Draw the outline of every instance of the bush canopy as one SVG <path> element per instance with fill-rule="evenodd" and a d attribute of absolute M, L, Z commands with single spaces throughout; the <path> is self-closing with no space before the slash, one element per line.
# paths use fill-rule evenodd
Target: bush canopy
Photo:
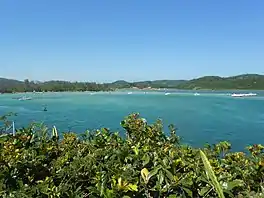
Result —
<path fill-rule="evenodd" d="M 230 152 L 231 146 L 228 142 L 221 142 L 215 145 L 208 145 L 200 149 L 182 145 L 174 127 L 169 125 L 170 135 L 165 135 L 162 123 L 159 119 L 154 124 L 149 124 L 137 114 L 131 114 L 120 123 L 125 130 L 126 138 L 122 138 L 117 132 L 112 132 L 105 128 L 80 135 L 73 133 L 64 133 L 60 139 L 56 127 L 49 131 L 47 127 L 43 125 L 32 124 L 25 128 L 17 130 L 15 136 L 6 134 L 2 135 L 0 139 L 1 156 L 0 161 L 0 197 L 48 197 L 75 197 L 103 197 L 108 198 L 117 197 L 148 197 L 172 198 L 179 197 L 263 197 L 264 166 L 263 145 L 255 145 L 248 147 L 249 154 L 241 152 Z"/>

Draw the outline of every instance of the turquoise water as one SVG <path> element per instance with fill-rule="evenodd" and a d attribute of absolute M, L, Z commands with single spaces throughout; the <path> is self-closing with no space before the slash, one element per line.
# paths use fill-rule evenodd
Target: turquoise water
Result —
<path fill-rule="evenodd" d="M 172 123 L 178 128 L 178 134 L 183 138 L 183 142 L 195 146 L 201 146 L 208 142 L 212 144 L 224 140 L 231 141 L 234 150 L 240 150 L 250 144 L 264 143 L 264 92 L 258 92 L 258 97 L 238 98 L 233 98 L 225 92 L 199 92 L 202 94 L 195 97 L 193 92 L 177 91 L 169 95 L 164 95 L 164 92 L 133 92 L 133 94 L 127 94 L 127 92 L 99 93 L 94 94 L 86 93 L 63 93 L 25 94 L 34 98 L 33 100 L 23 101 L 19 101 L 11 98 L 22 96 L 21 94 L 6 94 L 0 95 L 0 116 L 11 111 L 19 114 L 15 119 L 16 127 L 23 126 L 33 121 L 43 122 L 50 126 L 55 125 L 60 132 L 70 131 L 83 132 L 87 129 L 92 129 L 104 127 L 108 127 L 114 131 L 118 130 L 123 132 L 120 126 L 120 121 L 128 114 L 134 112 L 138 112 L 150 122 L 154 121 L 158 118 L 162 119 L 165 127 Z M 47 105 L 48 112 L 43 112 L 43 105 Z"/>

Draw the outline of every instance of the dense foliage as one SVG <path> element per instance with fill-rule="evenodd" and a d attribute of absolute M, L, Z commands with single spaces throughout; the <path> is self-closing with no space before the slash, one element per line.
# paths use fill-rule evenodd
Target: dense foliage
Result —
<path fill-rule="evenodd" d="M 110 91 L 118 89 L 131 88 L 137 88 L 141 89 L 150 88 L 163 88 L 186 89 L 211 89 L 215 90 L 220 89 L 241 89 L 264 90 L 264 75 L 247 74 L 249 75 L 243 75 L 224 78 L 216 76 L 208 76 L 200 78 L 187 81 L 183 80 L 164 80 L 148 81 L 134 82 L 118 81 L 111 83 L 97 83 L 79 82 L 57 81 L 38 82 L 28 81 L 30 80 L 20 81 L 0 78 L 0 93 L 25 92 L 30 92 L 35 91 L 39 92 L 48 91 L 56 91 L 54 92 L 63 91 Z"/>
<path fill-rule="evenodd" d="M 118 81 L 111 83 L 104 83 L 98 84 L 100 83 L 79 82 L 57 81 L 37 82 L 26 80 L 22 82 L 22 81 L 13 80 L 0 78 L 0 93 L 26 92 L 34 92 L 32 91 L 41 92 L 52 91 L 56 92 L 69 91 L 112 91 L 117 89 L 132 88 L 137 88 L 142 89 L 151 87 L 152 88 L 175 88 L 179 84 L 184 81 L 171 80 L 157 81 L 146 81 L 130 83 L 125 81 Z"/>
<path fill-rule="evenodd" d="M 109 91 L 113 89 L 107 84 L 90 83 L 86 82 L 77 82 L 57 81 L 37 82 L 26 80 L 22 82 L 23 81 L 19 81 L 4 79 L 0 79 L 0 93 L 24 92 L 34 92 L 32 91 L 41 92 L 52 91 L 56 92 L 69 91 Z"/>
<path fill-rule="evenodd" d="M 216 145 L 206 147 L 201 150 L 181 145 L 179 139 L 173 126 L 169 126 L 170 136 L 165 135 L 161 121 L 150 125 L 137 114 L 132 114 L 120 123 L 125 130 L 126 138 L 122 138 L 118 133 L 112 133 L 106 128 L 78 136 L 74 133 L 64 133 L 60 140 L 55 126 L 50 133 L 45 126 L 33 124 L 26 128 L 17 130 L 16 136 L 8 135 L 1 136 L 0 147 L 1 152 L 0 161 L 0 197 L 7 197 L 104 197 L 108 198 L 113 197 L 197 197 L 263 197 L 264 166 L 263 145 L 255 145 L 248 148 L 249 154 L 241 152 L 229 152 L 231 145 L 227 142 L 222 142 Z M 2 117 L 2 121 L 6 121 L 6 117 Z"/>
<path fill-rule="evenodd" d="M 257 75 L 249 74 L 247 75 L 242 75 L 224 78 L 223 78 L 216 76 L 208 76 L 196 79 L 191 80 L 185 83 L 183 83 L 179 85 L 178 86 L 179 89 L 214 89 L 212 90 L 223 89 L 227 90 L 230 89 L 234 89 L 255 90 L 263 90 L 264 88 L 264 76 L 262 75 Z"/>

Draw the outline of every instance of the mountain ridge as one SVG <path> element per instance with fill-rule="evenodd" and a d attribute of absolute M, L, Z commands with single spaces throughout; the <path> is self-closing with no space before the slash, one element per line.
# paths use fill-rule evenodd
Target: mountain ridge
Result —
<path fill-rule="evenodd" d="M 226 77 L 214 76 L 205 76 L 189 80 L 155 80 L 141 81 L 131 82 L 123 80 L 119 80 L 109 83 L 80 82 L 72 82 L 60 80 L 52 80 L 41 82 L 35 82 L 27 80 L 21 81 L 13 79 L 4 78 L 0 78 L 0 92 L 7 92 L 34 91 L 32 90 L 41 91 L 102 91 L 100 90 L 106 91 L 127 88 L 137 88 L 141 89 L 150 88 L 163 88 L 186 89 L 214 89 L 249 89 L 264 90 L 264 75 L 258 74 L 243 74 L 239 75 Z"/>
<path fill-rule="evenodd" d="M 190 80 L 178 86 L 179 89 L 257 89 L 264 90 L 264 75 L 256 74 L 244 74 L 240 75 L 226 77 L 214 76 L 206 76 Z"/>

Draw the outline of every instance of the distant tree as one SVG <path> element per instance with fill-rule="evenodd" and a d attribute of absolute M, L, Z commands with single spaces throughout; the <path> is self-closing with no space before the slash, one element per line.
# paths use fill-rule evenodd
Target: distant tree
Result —
<path fill-rule="evenodd" d="M 187 81 L 177 80 L 168 80 L 146 81 L 136 82 L 132 83 L 128 82 L 122 80 L 111 83 L 104 83 L 100 84 L 92 82 L 79 82 L 57 81 L 45 81 L 47 82 L 30 81 L 26 79 L 22 81 L 0 78 L 0 93 L 24 92 L 26 91 L 31 92 L 35 90 L 39 92 L 44 91 L 54 91 L 58 92 L 69 91 L 109 91 L 119 89 L 125 89 L 134 87 L 143 88 L 151 87 L 154 88 L 166 88 L 189 89 L 249 89 L 264 90 L 264 76 L 248 74 L 244 75 L 223 78 L 216 76 L 208 76 L 200 78 Z"/>

